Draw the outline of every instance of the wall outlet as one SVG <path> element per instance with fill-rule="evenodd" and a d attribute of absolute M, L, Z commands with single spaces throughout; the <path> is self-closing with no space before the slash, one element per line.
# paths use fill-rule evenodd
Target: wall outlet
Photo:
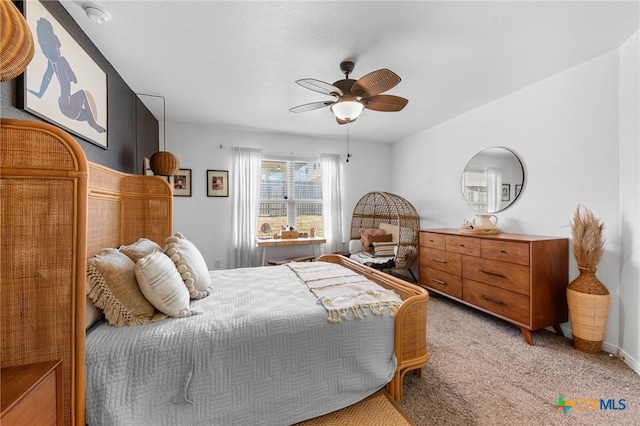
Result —
<path fill-rule="evenodd" d="M 221 269 L 221 261 L 220 259 L 216 259 L 215 261 L 214 259 L 214 269 Z"/>

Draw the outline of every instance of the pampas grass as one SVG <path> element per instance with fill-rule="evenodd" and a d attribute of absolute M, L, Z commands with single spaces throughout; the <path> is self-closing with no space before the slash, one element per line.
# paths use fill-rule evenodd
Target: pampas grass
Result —
<path fill-rule="evenodd" d="M 573 220 L 571 224 L 571 230 L 573 238 L 573 253 L 579 267 L 583 268 L 596 269 L 603 256 L 604 250 L 605 239 L 603 235 L 604 225 L 590 210 L 578 204 L 575 212 Z"/>

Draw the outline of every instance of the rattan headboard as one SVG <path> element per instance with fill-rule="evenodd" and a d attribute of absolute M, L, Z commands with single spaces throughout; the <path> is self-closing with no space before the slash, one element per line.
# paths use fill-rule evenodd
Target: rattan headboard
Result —
<path fill-rule="evenodd" d="M 6 367 L 62 359 L 65 424 L 84 424 L 85 382 L 84 370 L 85 356 L 84 310 L 86 282 L 87 164 L 85 155 L 78 143 L 65 132 L 48 124 L 32 121 L 2 119 L 0 137 L 0 180 L 1 254 L 0 316 L 1 324 L 1 366 Z"/>
<path fill-rule="evenodd" d="M 91 256 L 108 247 L 116 248 L 136 241 L 142 237 L 148 238 L 163 246 L 166 238 L 172 235 L 172 190 L 167 181 L 157 177 L 126 174 L 89 162 L 89 182 L 87 244 L 87 255 Z"/>
<path fill-rule="evenodd" d="M 126 174 L 87 161 L 82 148 L 70 135 L 58 128 L 42 122 L 1 119 L 0 154 L 1 279 L 0 286 L 1 366 L 5 367 L 59 359 L 63 359 L 64 415 L 66 425 L 85 425 L 85 335 L 86 259 L 106 247 L 118 247 L 146 237 L 163 245 L 165 239 L 172 234 L 172 191 L 167 181 L 157 177 Z"/>

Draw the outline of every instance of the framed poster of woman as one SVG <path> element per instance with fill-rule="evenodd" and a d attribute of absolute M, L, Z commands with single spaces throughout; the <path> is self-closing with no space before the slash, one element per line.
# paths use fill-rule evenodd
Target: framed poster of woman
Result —
<path fill-rule="evenodd" d="M 34 57 L 25 71 L 23 80 L 22 107 L 27 111 L 105 149 L 108 145 L 107 118 L 107 75 L 44 6 L 40 1 L 28 0 L 23 2 L 23 12 L 34 39 L 35 48 Z"/>

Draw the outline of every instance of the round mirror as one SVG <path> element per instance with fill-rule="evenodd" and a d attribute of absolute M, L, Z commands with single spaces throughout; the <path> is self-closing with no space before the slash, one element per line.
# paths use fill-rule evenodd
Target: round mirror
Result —
<path fill-rule="evenodd" d="M 521 194 L 524 182 L 524 169 L 520 160 L 515 153 L 505 148 L 499 147 L 492 147 L 484 150 L 475 155 L 467 164 L 462 176 L 462 192 L 465 199 L 472 209 L 480 213 L 495 213 L 503 210 L 510 206 Z"/>

